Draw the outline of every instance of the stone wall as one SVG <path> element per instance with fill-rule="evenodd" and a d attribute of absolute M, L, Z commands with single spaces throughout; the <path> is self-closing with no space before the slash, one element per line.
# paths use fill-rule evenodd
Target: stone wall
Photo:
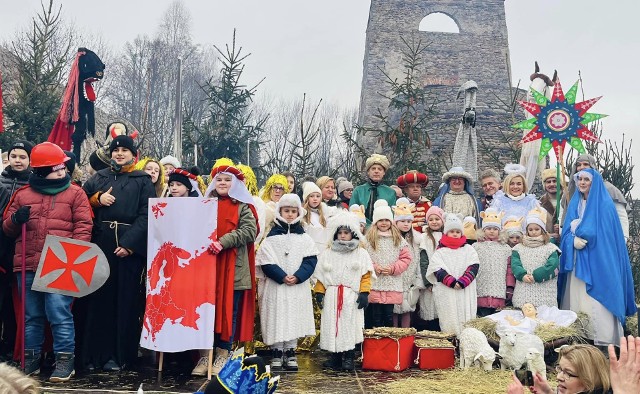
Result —
<path fill-rule="evenodd" d="M 480 139 L 491 145 L 506 161 L 510 161 L 502 133 L 513 133 L 509 126 L 516 121 L 510 110 L 497 97 L 508 103 L 512 94 L 510 76 L 510 66 L 506 20 L 503 0 L 442 0 L 436 1 L 414 0 L 372 0 L 367 31 L 359 119 L 359 125 L 374 126 L 376 121 L 373 116 L 379 108 L 385 111 L 388 103 L 379 93 L 388 94 L 388 89 L 382 69 L 393 78 L 401 78 L 404 70 L 401 58 L 402 40 L 420 39 L 428 45 L 422 59 L 423 64 L 418 76 L 421 84 L 426 87 L 429 96 L 440 101 L 436 108 L 438 112 L 429 129 L 433 148 L 424 150 L 425 157 L 442 156 L 448 157 L 452 152 L 456 134 L 463 111 L 463 99 L 455 100 L 459 87 L 468 80 L 475 80 L 479 87 L 477 98 L 477 119 L 476 130 Z M 459 27 L 460 33 L 424 32 L 418 30 L 421 19 L 434 12 L 441 12 L 451 17 Z M 369 151 L 373 152 L 376 148 L 376 138 L 372 135 L 360 136 L 360 143 Z M 479 170 L 484 169 L 491 161 L 480 158 Z M 523 113 L 517 109 L 516 118 L 521 117 Z"/>

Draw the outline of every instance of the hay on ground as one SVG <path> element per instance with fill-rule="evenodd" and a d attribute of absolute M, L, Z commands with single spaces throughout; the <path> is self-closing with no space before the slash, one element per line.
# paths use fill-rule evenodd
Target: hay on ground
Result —
<path fill-rule="evenodd" d="M 463 370 L 459 369 L 449 370 L 441 370 L 425 372 L 424 377 L 410 377 L 391 382 L 383 385 L 385 391 L 396 394 L 413 393 L 420 392 L 437 394 L 452 393 L 481 394 L 502 394 L 506 392 L 506 388 L 512 380 L 512 372 L 499 370 L 485 371 L 478 368 L 471 368 Z"/>
<path fill-rule="evenodd" d="M 482 332 L 486 335 L 488 339 L 498 342 L 500 341 L 500 337 L 496 333 L 497 322 L 487 318 L 478 318 L 469 320 L 465 323 L 464 327 L 468 327 L 475 328 Z"/>
<path fill-rule="evenodd" d="M 629 332 L 634 336 L 638 336 L 638 316 L 637 314 L 628 318 L 626 321 L 626 327 Z"/>

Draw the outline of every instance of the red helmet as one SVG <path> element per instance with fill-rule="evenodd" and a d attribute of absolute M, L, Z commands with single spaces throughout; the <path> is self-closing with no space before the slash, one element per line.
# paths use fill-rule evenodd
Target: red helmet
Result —
<path fill-rule="evenodd" d="M 45 167 L 50 167 L 58 165 L 70 160 L 70 159 L 60 147 L 50 142 L 44 142 L 35 146 L 32 150 L 30 157 L 31 162 L 30 164 L 32 168 Z"/>

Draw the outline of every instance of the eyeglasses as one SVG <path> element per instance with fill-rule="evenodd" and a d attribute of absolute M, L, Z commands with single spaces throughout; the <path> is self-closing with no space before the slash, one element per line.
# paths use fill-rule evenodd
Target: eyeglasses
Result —
<path fill-rule="evenodd" d="M 282 186 L 273 186 L 272 188 L 273 190 L 284 191 L 284 187 Z"/>
<path fill-rule="evenodd" d="M 555 370 L 558 375 L 561 373 L 565 375 L 565 380 L 569 380 L 572 378 L 577 378 L 578 376 L 574 374 L 570 373 L 563 369 L 558 365 L 555 368 Z"/>
<path fill-rule="evenodd" d="M 354 192 L 352 191 L 355 190 L 350 188 L 348 189 L 343 190 L 343 192 Z"/>

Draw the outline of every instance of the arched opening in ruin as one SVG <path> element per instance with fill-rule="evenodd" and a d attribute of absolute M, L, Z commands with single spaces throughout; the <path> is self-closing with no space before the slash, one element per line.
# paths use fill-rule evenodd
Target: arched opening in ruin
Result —
<path fill-rule="evenodd" d="M 419 25 L 419 31 L 430 32 L 460 33 L 459 27 L 455 20 L 447 14 L 440 12 L 435 12 L 430 14 L 429 14 L 422 19 Z"/>

